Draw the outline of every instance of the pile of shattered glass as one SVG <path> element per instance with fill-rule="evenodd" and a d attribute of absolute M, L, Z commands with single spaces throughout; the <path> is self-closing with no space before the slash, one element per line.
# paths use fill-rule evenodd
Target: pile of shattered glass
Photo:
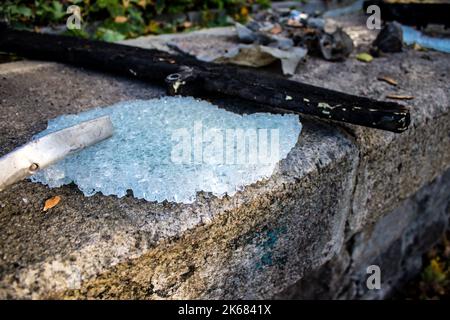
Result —
<path fill-rule="evenodd" d="M 242 115 L 228 111 L 203 100 L 179 96 L 145 100 L 124 101 L 111 106 L 93 109 L 77 114 L 62 115 L 49 121 L 47 129 L 34 137 L 38 138 L 50 133 L 86 121 L 108 115 L 115 127 L 112 137 L 66 158 L 36 173 L 31 180 L 53 188 L 73 183 L 87 196 L 91 196 L 99 192 L 103 194 L 123 197 L 130 193 L 136 198 L 159 202 L 168 201 L 182 203 L 191 203 L 195 201 L 199 191 L 210 193 L 220 198 L 226 195 L 231 196 L 253 183 L 270 177 L 278 167 L 278 163 L 285 158 L 297 142 L 302 128 L 298 115 L 284 114 L 255 113 Z"/>

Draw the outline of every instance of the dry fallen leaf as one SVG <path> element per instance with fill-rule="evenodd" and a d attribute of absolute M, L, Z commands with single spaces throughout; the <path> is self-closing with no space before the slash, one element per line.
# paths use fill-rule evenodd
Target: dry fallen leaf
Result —
<path fill-rule="evenodd" d="M 378 80 L 383 81 L 394 86 L 397 86 L 398 82 L 394 79 L 390 77 L 386 76 L 380 76 L 379 75 Z"/>
<path fill-rule="evenodd" d="M 242 8 L 241 6 L 240 12 L 241 16 L 246 17 L 248 16 L 249 12 L 248 8 L 244 6 Z"/>
<path fill-rule="evenodd" d="M 419 51 L 428 51 L 428 49 L 419 45 L 420 44 L 414 43 L 412 47 L 414 50 Z"/>
<path fill-rule="evenodd" d="M 61 201 L 61 197 L 59 196 L 55 196 L 46 200 L 44 206 L 43 211 L 46 211 L 54 207 Z"/>
<path fill-rule="evenodd" d="M 269 31 L 273 34 L 278 34 L 282 32 L 283 31 L 282 27 L 278 24 L 275 24 L 273 28 Z"/>
<path fill-rule="evenodd" d="M 193 24 L 191 23 L 193 22 L 187 21 L 186 21 L 182 23 L 182 26 L 187 29 L 187 28 L 191 28 Z"/>
<path fill-rule="evenodd" d="M 386 98 L 400 100 L 410 100 L 415 98 L 413 96 L 405 95 L 401 95 L 389 94 L 391 95 L 387 95 Z"/>
<path fill-rule="evenodd" d="M 124 16 L 116 16 L 114 20 L 115 23 L 123 23 L 127 22 L 128 18 Z"/>
<path fill-rule="evenodd" d="M 145 9 L 147 4 L 147 1 L 145 0 L 139 0 L 137 3 L 138 5 Z"/>
<path fill-rule="evenodd" d="M 357 54 L 356 57 L 357 60 L 368 63 L 372 61 L 373 59 L 373 58 L 370 54 L 366 53 L 359 53 L 361 54 Z"/>

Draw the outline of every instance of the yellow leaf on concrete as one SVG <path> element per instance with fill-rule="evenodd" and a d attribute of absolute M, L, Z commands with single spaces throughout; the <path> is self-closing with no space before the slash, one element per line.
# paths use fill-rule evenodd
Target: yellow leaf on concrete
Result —
<path fill-rule="evenodd" d="M 396 80 L 390 77 L 386 76 L 380 76 L 379 75 L 378 80 L 383 81 L 391 85 L 396 86 L 398 85 L 396 84 L 398 84 Z"/>
<path fill-rule="evenodd" d="M 61 201 L 61 197 L 59 196 L 55 196 L 46 200 L 44 206 L 43 211 L 46 211 L 54 207 Z"/>
<path fill-rule="evenodd" d="M 389 94 L 385 96 L 387 97 L 385 98 L 400 100 L 410 100 L 414 99 L 414 96 L 406 95 L 390 94 Z"/>
<path fill-rule="evenodd" d="M 370 54 L 366 53 L 361 53 L 357 55 L 356 54 L 356 59 L 360 61 L 366 62 L 370 62 L 374 59 L 373 58 Z"/>

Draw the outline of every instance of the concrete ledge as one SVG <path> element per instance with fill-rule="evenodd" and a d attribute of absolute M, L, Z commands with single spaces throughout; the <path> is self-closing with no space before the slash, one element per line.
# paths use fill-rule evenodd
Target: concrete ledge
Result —
<path fill-rule="evenodd" d="M 402 202 L 400 206 L 386 214 L 373 225 L 354 235 L 338 255 L 319 268 L 311 272 L 300 281 L 274 296 L 278 299 L 380 299 L 388 297 L 399 289 L 402 284 L 421 271 L 423 254 L 440 239 L 445 230 L 449 228 L 450 202 L 450 169 L 426 186 L 413 196 Z M 381 290 L 368 290 L 366 285 L 367 273 L 367 266 L 373 264 L 378 265 L 382 271 L 381 276 Z"/>
<path fill-rule="evenodd" d="M 166 298 L 171 297 L 232 296 L 237 293 L 234 282 L 253 282 L 254 286 L 239 286 L 243 297 L 263 297 L 282 289 L 284 281 L 295 282 L 308 268 L 321 265 L 335 254 L 343 242 L 344 222 L 349 211 L 353 172 L 356 167 L 356 148 L 339 129 L 306 121 L 303 133 L 297 145 L 280 165 L 278 172 L 269 180 L 256 183 L 233 197 L 221 200 L 204 193 L 194 205 L 158 204 L 130 198 L 120 199 L 98 195 L 86 198 L 73 185 L 51 190 L 41 185 L 22 182 L 1 194 L 1 223 L 4 229 L 11 231 L 2 235 L 2 293 L 6 297 L 31 297 L 35 298 L 65 296 Z M 11 110 L 1 123 L 4 133 L 1 143 L 6 153 L 45 127 L 47 119 L 63 113 L 77 112 L 95 106 L 138 97 L 152 97 L 162 93 L 159 89 L 142 84 L 82 71 L 56 64 L 51 64 L 37 73 L 5 75 L 1 88 L 7 99 L 4 109 Z M 41 212 L 43 200 L 55 194 L 61 195 L 64 201 L 49 214 Z M 23 90 L 34 91 L 33 101 L 29 101 L 30 95 Z M 271 288 L 267 284 L 269 278 L 274 277 Z M 262 288 L 257 291 L 252 290 L 256 285 Z M 315 235 L 319 227 L 321 236 Z"/>
<path fill-rule="evenodd" d="M 436 221 L 442 231 L 447 193 L 435 190 L 448 190 L 450 181 L 443 174 L 450 166 L 450 99 L 450 55 L 436 52 L 418 52 L 409 49 L 366 64 L 351 58 L 343 63 L 329 63 L 311 57 L 294 78 L 331 88 L 381 99 L 389 92 L 405 92 L 415 96 L 411 103 L 413 127 L 401 135 L 304 119 L 304 129 L 297 144 L 272 177 L 249 186 L 234 196 L 221 199 L 202 193 L 194 204 L 151 203 L 129 197 L 120 199 L 98 195 L 86 198 L 73 185 L 52 189 L 25 181 L 0 194 L 0 227 L 6 231 L 0 234 L 0 298 L 144 298 L 148 299 L 201 298 L 237 298 L 308 297 L 306 286 L 320 290 L 316 275 L 326 272 L 339 276 L 327 277 L 330 290 L 346 284 L 336 297 L 381 297 L 388 293 L 372 296 L 361 288 L 364 267 L 384 259 L 372 252 L 386 252 L 401 238 L 402 257 L 421 244 L 425 249 L 433 240 L 420 235 L 421 214 L 427 207 L 416 206 L 414 212 L 404 209 L 419 201 L 432 180 L 438 187 L 430 187 L 440 209 L 431 213 L 427 226 Z M 46 127 L 46 120 L 65 113 L 74 113 L 123 100 L 157 97 L 164 94 L 162 89 L 141 83 L 52 63 L 16 62 L 0 66 L 0 155 L 7 153 Z M 357 52 L 364 50 L 373 35 L 348 22 L 346 26 L 358 45 Z M 47 213 L 42 212 L 43 200 L 57 194 L 62 196 L 62 203 Z M 380 73 L 387 73 L 399 81 L 399 89 L 375 80 Z M 236 101 L 217 101 L 225 108 L 236 108 Z M 382 226 L 395 226 L 394 221 L 402 221 L 401 227 L 390 229 L 389 237 Z M 390 289 L 403 277 L 391 276 Z M 240 105 L 248 112 L 255 112 L 255 105 Z M 418 249 L 411 257 L 417 257 L 422 251 Z M 404 273 L 413 273 L 415 269 L 410 267 Z M 386 265 L 386 269 L 402 271 Z"/>

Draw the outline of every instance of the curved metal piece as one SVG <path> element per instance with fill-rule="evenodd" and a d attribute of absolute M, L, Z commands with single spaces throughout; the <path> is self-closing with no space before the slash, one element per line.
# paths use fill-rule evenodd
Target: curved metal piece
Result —
<path fill-rule="evenodd" d="M 4 191 L 6 187 L 25 178 L 73 153 L 77 152 L 112 136 L 113 132 L 113 126 L 109 116 L 105 116 L 99 118 L 83 122 L 74 126 L 70 127 L 54 132 L 32 141 L 20 147 L 0 158 L 0 191 Z"/>

